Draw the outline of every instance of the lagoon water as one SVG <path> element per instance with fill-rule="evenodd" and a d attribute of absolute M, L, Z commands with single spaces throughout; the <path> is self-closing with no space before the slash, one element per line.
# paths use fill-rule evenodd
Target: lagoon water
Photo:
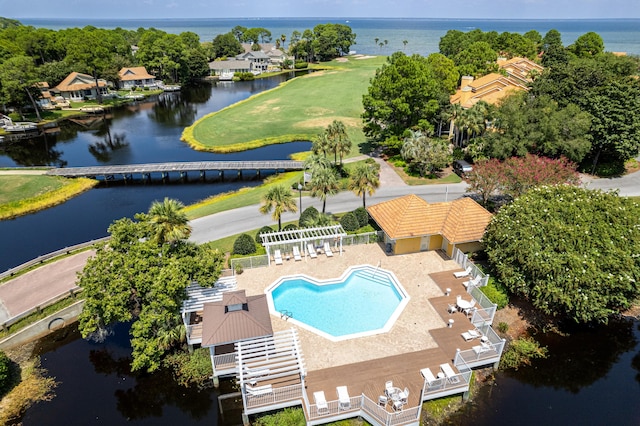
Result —
<path fill-rule="evenodd" d="M 544 336 L 542 342 L 548 345 L 553 356 L 514 373 L 498 373 L 495 386 L 484 389 L 465 411 L 454 417 L 449 424 L 474 425 L 518 424 L 597 424 L 640 425 L 640 330 L 638 321 L 620 319 L 606 326 L 575 330 L 570 337 Z M 42 363 L 60 383 L 53 401 L 38 404 L 26 412 L 23 425 L 147 424 L 152 425 L 179 424 L 238 424 L 239 415 L 220 418 L 217 409 L 217 392 L 179 389 L 166 374 L 132 374 L 129 370 L 128 324 L 118 324 L 114 334 L 101 344 L 81 340 L 73 326 L 41 342 L 37 351 L 42 357 Z M 69 123 L 55 139 L 39 142 L 0 156 L 0 166 L 25 165 L 29 163 L 79 165 L 153 161 L 183 161 L 214 158 L 212 154 L 194 152 L 179 141 L 181 129 L 203 114 L 220 108 L 265 88 L 252 84 L 215 87 L 208 94 L 187 92 L 181 102 L 172 97 L 138 105 L 138 110 L 114 112 L 106 127 L 93 128 Z M 640 20 L 530 21 L 396 19 L 319 19 L 305 19 L 81 20 L 45 20 L 25 19 L 22 23 L 54 29 L 90 25 L 111 28 L 155 27 L 173 33 L 191 30 L 207 41 L 237 25 L 268 28 L 276 36 L 310 28 L 318 23 L 347 21 L 357 35 L 357 44 L 351 48 L 363 54 L 389 54 L 396 50 L 424 54 L 435 52 L 440 38 L 448 29 L 525 32 L 534 28 L 543 34 L 553 27 L 560 31 L 566 45 L 585 32 L 595 31 L 603 37 L 607 50 L 640 54 Z M 151 200 L 168 195 L 189 203 L 212 193 L 229 190 L 255 182 L 115 187 L 95 189 L 53 209 L 11 221 L 1 221 L 0 271 L 49 251 L 104 235 L 111 220 L 147 209 Z M 308 146 L 302 144 L 236 155 L 258 155 L 264 158 L 283 158 Z M 110 133 L 112 140 L 124 142 L 106 150 L 98 146 Z M 384 43 L 382 48 L 374 43 L 375 37 Z"/>
<path fill-rule="evenodd" d="M 21 19 L 24 24 L 58 30 L 71 27 L 82 27 L 89 25 L 105 28 L 115 28 L 134 29 L 152 27 L 176 34 L 186 31 L 194 32 L 200 36 L 201 41 L 211 41 L 216 35 L 226 33 L 238 24 L 247 28 L 262 27 L 270 30 L 274 39 L 284 34 L 288 41 L 294 29 L 301 33 L 306 29 L 312 29 L 315 25 L 329 22 L 349 25 L 356 35 L 356 44 L 351 48 L 361 54 L 388 55 L 396 51 L 403 51 L 409 54 L 417 53 L 423 55 L 437 52 L 440 38 L 449 30 L 469 31 L 477 28 L 483 31 L 512 32 L 524 33 L 530 30 L 536 30 L 543 35 L 550 29 L 557 29 L 562 35 L 563 44 L 568 45 L 574 42 L 580 35 L 592 31 L 600 34 L 604 41 L 606 50 L 640 55 L 640 19 L 572 20 L 495 20 L 400 18 L 389 19 L 381 18 L 346 18 L 228 18 L 224 19 L 208 18 L 186 19 L 28 19 Z"/>

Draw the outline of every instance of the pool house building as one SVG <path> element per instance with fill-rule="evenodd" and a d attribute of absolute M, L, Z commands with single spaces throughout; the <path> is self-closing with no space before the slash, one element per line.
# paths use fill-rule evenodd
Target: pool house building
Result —
<path fill-rule="evenodd" d="M 282 253 L 294 253 L 293 248 L 323 248 L 328 241 L 342 256 L 305 256 L 302 262 L 293 260 L 245 270 L 242 274 L 221 278 L 212 289 L 204 289 L 192 283 L 182 309 L 189 344 L 209 347 L 215 384 L 223 377 L 233 378 L 239 386 L 245 425 L 249 423 L 249 416 L 298 405 L 303 410 L 307 425 L 318 425 L 359 416 L 375 426 L 420 425 L 424 401 L 451 395 L 467 396 L 472 378 L 472 368 L 497 366 L 506 343 L 491 327 L 496 306 L 487 299 L 480 289 L 489 279 L 457 248 L 452 250 L 453 258 L 448 258 L 441 250 L 412 253 L 397 256 L 386 253 L 384 244 L 340 245 L 345 232 L 338 226 L 305 230 L 273 232 L 261 235 L 270 258 L 277 249 Z M 392 271 L 411 299 L 388 330 L 355 338 L 333 341 L 311 331 L 279 312 L 269 311 L 269 289 L 285 276 L 304 274 L 324 281 L 339 277 L 353 265 L 370 263 L 372 277 L 385 270 Z M 348 315 L 335 312 L 336 317 L 348 319 Z"/>

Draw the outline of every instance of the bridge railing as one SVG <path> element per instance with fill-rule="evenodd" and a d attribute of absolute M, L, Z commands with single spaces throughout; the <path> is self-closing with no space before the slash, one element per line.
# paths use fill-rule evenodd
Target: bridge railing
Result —
<path fill-rule="evenodd" d="M 75 297 L 82 292 L 82 287 L 75 287 L 75 288 L 68 290 L 57 295 L 43 302 L 39 303 L 39 305 L 25 311 L 8 319 L 1 324 L 1 328 L 5 330 L 9 329 L 13 325 L 24 318 L 25 318 L 32 314 L 41 312 L 44 309 L 60 301 L 69 297 Z"/>
<path fill-rule="evenodd" d="M 108 241 L 111 237 L 104 237 L 79 244 L 63 248 L 38 257 L 6 271 L 0 274 L 0 280 L 13 276 L 23 270 L 45 262 L 52 259 L 63 255 L 70 254 L 75 251 L 89 247 L 102 242 Z"/>

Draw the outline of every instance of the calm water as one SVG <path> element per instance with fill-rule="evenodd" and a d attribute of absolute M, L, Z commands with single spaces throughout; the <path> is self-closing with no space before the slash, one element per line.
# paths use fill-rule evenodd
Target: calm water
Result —
<path fill-rule="evenodd" d="M 403 19 L 323 18 L 206 19 L 162 19 L 158 20 L 130 19 L 115 20 L 85 19 L 25 19 L 21 21 L 27 25 L 56 29 L 93 25 L 97 27 L 110 28 L 118 27 L 134 30 L 140 27 L 154 27 L 170 33 L 193 32 L 199 35 L 202 41 L 211 41 L 216 35 L 226 33 L 237 25 L 248 27 L 263 27 L 270 30 L 274 39 L 283 33 L 289 40 L 294 29 L 302 33 L 305 29 L 312 29 L 315 25 L 328 22 L 348 24 L 357 35 L 356 44 L 351 48 L 361 54 L 380 54 L 387 55 L 399 50 L 424 55 L 437 52 L 440 38 L 449 30 L 469 31 L 477 28 L 484 31 L 511 32 L 525 33 L 530 30 L 536 30 L 543 35 L 550 29 L 556 29 L 561 32 L 564 45 L 572 44 L 578 36 L 593 30 L 602 36 L 607 51 L 618 51 L 640 55 L 640 19 L 622 20 L 509 20 Z M 403 40 L 408 41 L 405 47 Z M 384 44 L 381 48 L 379 42 Z"/>
<path fill-rule="evenodd" d="M 287 77 L 280 77 L 215 86 L 205 85 L 177 93 L 163 94 L 158 98 L 116 110 L 106 116 L 63 122 L 59 135 L 3 144 L 0 148 L 0 167 L 13 166 L 51 165 L 79 166 L 177 161 L 252 160 L 285 159 L 292 153 L 309 150 L 309 142 L 299 142 L 265 147 L 241 153 L 217 154 L 195 151 L 180 140 L 182 129 L 203 115 L 218 110 L 258 92 L 274 87 Z M 6 270 L 38 256 L 68 246 L 106 236 L 108 226 L 113 220 L 123 217 L 132 217 L 135 213 L 147 211 L 152 201 L 168 197 L 175 198 L 189 204 L 215 194 L 235 190 L 241 187 L 259 185 L 260 181 L 245 174 L 245 180 L 210 183 L 180 183 L 175 175 L 173 183 L 162 185 L 137 185 L 101 187 L 94 189 L 53 208 L 7 221 L 0 221 L 0 233 L 3 237 L 0 243 L 0 270 Z M 198 180 L 195 173 L 192 180 Z"/>
<path fill-rule="evenodd" d="M 640 425 L 640 333 L 638 321 L 614 321 L 608 326 L 572 332 L 571 337 L 543 336 L 543 343 L 549 345 L 552 357 L 510 374 L 498 373 L 496 386 L 484 389 L 468 409 L 451 420 L 453 424 L 493 425 L 498 424 L 597 424 Z M 43 341 L 39 350 L 43 364 L 60 383 L 56 397 L 50 402 L 38 404 L 26 413 L 24 425 L 93 424 L 220 424 L 215 391 L 199 392 L 177 388 L 164 373 L 149 375 L 132 374 L 128 368 L 130 352 L 127 325 L 118 325 L 113 336 L 101 344 L 83 341 L 72 327 Z M 124 162 L 179 161 L 214 158 L 211 154 L 193 152 L 178 140 L 183 128 L 198 117 L 246 97 L 258 90 L 254 84 L 268 84 L 261 81 L 248 85 L 237 85 L 162 97 L 157 104 L 146 102 L 126 111 L 117 111 L 105 120 L 110 126 L 89 127 L 84 123 L 63 127 L 59 136 L 31 143 L 0 156 L 0 166 L 39 164 L 112 164 Z M 0 222 L 1 243 L 0 270 L 63 246 L 105 235 L 108 224 L 114 219 L 146 210 L 152 200 L 170 196 L 189 202 L 252 182 L 220 184 L 110 187 L 93 190 L 60 206 L 12 221 Z M 353 49 L 366 54 L 388 54 L 396 50 L 424 54 L 437 51 L 438 39 L 449 29 L 524 32 L 534 28 L 543 34 L 552 27 L 561 31 L 565 45 L 587 31 L 597 31 L 604 39 L 607 50 L 640 54 L 640 20 L 552 21 L 523 21 L 396 19 L 347 19 L 359 38 Z M 119 26 L 133 29 L 152 26 L 173 33 L 192 30 L 208 41 L 236 25 L 266 27 L 276 36 L 310 28 L 318 23 L 347 21 L 333 19 L 195 20 L 166 20 L 70 21 L 29 19 L 23 23 L 57 29 L 90 24 L 108 28 Z M 284 152 L 257 151 L 243 154 L 243 158 L 254 154 L 267 158 L 285 158 L 289 149 Z M 389 41 L 382 49 L 374 43 L 374 38 Z M 228 421 L 231 425 L 239 419 L 237 411 Z M 290 152 L 303 150 L 296 146 Z"/>

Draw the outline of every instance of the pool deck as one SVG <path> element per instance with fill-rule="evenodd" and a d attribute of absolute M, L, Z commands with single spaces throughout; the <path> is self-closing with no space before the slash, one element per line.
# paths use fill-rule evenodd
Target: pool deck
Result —
<path fill-rule="evenodd" d="M 345 246 L 342 256 L 336 252 L 330 259 L 321 254 L 316 259 L 305 258 L 301 261 L 285 260 L 283 265 L 272 265 L 265 268 L 250 269 L 237 276 L 238 288 L 247 290 L 247 295 L 264 293 L 265 289 L 281 277 L 302 273 L 318 279 L 326 279 L 340 277 L 348 267 L 365 264 L 376 266 L 381 262 L 381 268 L 392 271 L 411 298 L 404 310 L 388 333 L 342 341 L 332 342 L 292 323 L 272 315 L 272 323 L 274 331 L 286 330 L 293 327 L 298 331 L 308 372 L 432 349 L 438 349 L 438 344 L 429 331 L 446 327 L 445 318 L 438 313 L 429 299 L 441 297 L 443 293 L 436 283 L 429 277 L 429 273 L 460 269 L 454 261 L 443 258 L 439 252 L 432 251 L 398 256 L 387 256 L 379 244 Z M 453 357 L 454 353 L 450 353 L 449 358 Z"/>

